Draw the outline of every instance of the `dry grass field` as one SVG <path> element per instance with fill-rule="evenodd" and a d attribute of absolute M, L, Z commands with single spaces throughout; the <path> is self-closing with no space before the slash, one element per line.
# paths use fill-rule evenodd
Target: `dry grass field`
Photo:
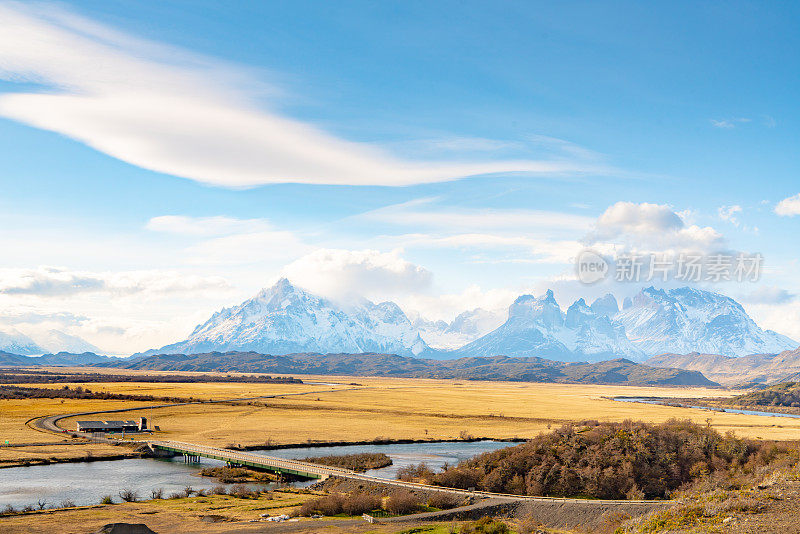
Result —
<path fill-rule="evenodd" d="M 105 524 L 119 522 L 144 523 L 157 532 L 183 534 L 217 532 L 241 532 L 249 527 L 263 531 L 265 524 L 248 523 L 266 513 L 277 515 L 289 512 L 295 507 L 315 495 L 278 492 L 273 492 L 271 500 L 264 497 L 256 500 L 235 498 L 228 496 L 215 496 L 157 500 L 151 501 L 38 512 L 0 518 L 0 532 L 7 534 L 33 534 L 37 533 L 82 534 L 99 530 Z"/>
<path fill-rule="evenodd" d="M 738 436 L 768 439 L 800 439 L 800 420 L 731 414 L 691 409 L 617 402 L 604 397 L 626 396 L 700 397 L 726 395 L 723 390 L 700 388 L 661 388 L 585 385 L 536 384 L 512 382 L 483 382 L 353 377 L 303 377 L 304 381 L 339 382 L 339 386 L 228 384 L 149 384 L 133 383 L 91 384 L 91 388 L 123 393 L 159 391 L 176 396 L 202 398 L 237 398 L 286 392 L 286 397 L 219 405 L 196 405 L 130 412 L 130 418 L 145 416 L 162 429 L 158 437 L 224 446 L 228 444 L 259 445 L 268 442 L 281 444 L 314 441 L 365 441 L 380 438 L 403 439 L 456 439 L 464 435 L 499 438 L 529 438 L 565 422 L 586 420 L 615 421 L 630 419 L 659 422 L 675 417 L 710 424 L 721 431 L 734 431 Z M 74 421 L 63 420 L 64 428 L 74 428 Z M 304 395 L 287 394 L 313 391 Z"/>
<path fill-rule="evenodd" d="M 628 419 L 659 422 L 675 417 L 710 424 L 722 432 L 731 431 L 742 437 L 769 439 L 800 439 L 800 419 L 740 415 L 691 409 L 619 402 L 607 399 L 616 396 L 700 397 L 733 394 L 720 389 L 547 384 L 387 378 L 303 376 L 304 384 L 193 383 L 150 383 L 144 382 L 74 383 L 95 391 L 212 400 L 235 399 L 231 402 L 152 409 L 140 401 L 51 399 L 0 400 L 0 441 L 54 443 L 68 438 L 34 430 L 24 422 L 36 416 L 144 406 L 141 410 L 105 416 L 130 419 L 144 416 L 160 428 L 157 437 L 221 446 L 232 444 L 248 446 L 344 441 L 368 441 L 378 439 L 458 439 L 465 436 L 499 438 L 529 438 L 565 423 L 584 420 L 617 421 Z M 64 446 L 0 449 L 0 466 L 15 461 L 85 457 L 87 447 L 98 457 L 113 453 L 108 446 L 92 445 L 84 447 Z M 61 427 L 71 431 L 83 416 L 60 421 Z M 36 387 L 64 387 L 62 383 Z M 275 395 L 279 397 L 250 400 Z"/>

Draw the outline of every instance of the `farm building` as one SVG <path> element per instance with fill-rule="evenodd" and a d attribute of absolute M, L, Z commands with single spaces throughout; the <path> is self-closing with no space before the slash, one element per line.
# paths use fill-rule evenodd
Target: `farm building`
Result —
<path fill-rule="evenodd" d="M 137 421 L 133 420 L 123 421 L 77 421 L 77 431 L 84 432 L 139 432 L 147 430 L 147 422 L 146 418 L 141 418 Z"/>

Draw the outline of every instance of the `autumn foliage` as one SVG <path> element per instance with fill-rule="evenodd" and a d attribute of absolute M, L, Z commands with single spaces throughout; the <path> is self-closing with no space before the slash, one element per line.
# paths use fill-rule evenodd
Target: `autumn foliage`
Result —
<path fill-rule="evenodd" d="M 667 498 L 673 490 L 706 475 L 763 461 L 764 454 L 758 454 L 765 445 L 721 434 L 708 427 L 681 420 L 671 420 L 661 424 L 650 424 L 639 422 L 606 423 L 586 422 L 580 425 L 568 425 L 520 445 L 484 454 L 435 475 L 433 482 L 440 485 L 504 493 L 559 496 L 580 496 L 611 499 Z"/>

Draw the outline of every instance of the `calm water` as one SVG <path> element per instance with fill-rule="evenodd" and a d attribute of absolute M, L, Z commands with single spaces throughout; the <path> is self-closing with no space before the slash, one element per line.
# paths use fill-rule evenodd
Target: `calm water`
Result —
<path fill-rule="evenodd" d="M 223 462 L 203 458 L 202 464 L 184 465 L 182 456 L 170 459 L 132 459 L 75 463 L 0 469 L 0 508 L 10 505 L 17 507 L 36 504 L 39 499 L 45 500 L 50 507 L 69 499 L 77 505 L 97 504 L 104 495 L 111 495 L 119 502 L 118 493 L 126 488 L 137 492 L 140 498 L 149 498 L 152 490 L 162 488 L 165 496 L 189 486 L 195 489 L 209 489 L 218 484 L 216 480 L 198 476 L 202 467 L 223 466 Z M 302 458 L 314 456 L 349 454 L 364 452 L 382 452 L 393 458 L 393 466 L 367 472 L 369 474 L 386 478 L 394 478 L 399 467 L 424 462 L 433 468 L 439 468 L 446 463 L 454 464 L 479 454 L 513 445 L 513 443 L 485 441 L 475 442 L 369 445 L 330 447 L 312 447 L 251 452 L 286 458 Z M 266 484 L 259 487 L 274 488 L 276 484 Z"/>
<path fill-rule="evenodd" d="M 729 408 L 720 409 L 701 406 L 688 405 L 684 407 L 714 411 L 723 411 L 727 413 L 732 413 L 763 416 L 793 418 L 800 418 L 800 415 L 760 411 Z M 613 400 L 624 402 L 631 402 L 653 404 L 662 404 L 666 402 L 670 402 L 670 399 L 651 399 L 624 397 L 620 397 Z"/>

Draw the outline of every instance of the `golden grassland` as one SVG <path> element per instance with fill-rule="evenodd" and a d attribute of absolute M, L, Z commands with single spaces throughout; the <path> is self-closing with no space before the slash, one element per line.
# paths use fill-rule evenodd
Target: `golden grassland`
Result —
<path fill-rule="evenodd" d="M 161 398 L 175 398 L 199 400 L 245 399 L 253 397 L 314 392 L 322 392 L 350 387 L 344 384 L 333 386 L 322 384 L 314 384 L 236 383 L 214 382 L 180 383 L 124 382 L 99 383 L 87 382 L 75 382 L 73 383 L 38 384 L 19 384 L 22 386 L 52 389 L 60 389 L 67 385 L 71 388 L 80 387 L 96 392 L 104 392 L 118 394 L 141 395 L 150 395 Z"/>
<path fill-rule="evenodd" d="M 0 517 L 0 532 L 7 534 L 32 534 L 36 533 L 83 534 L 96 531 L 105 524 L 118 522 L 145 523 L 154 531 L 184 534 L 216 532 L 240 532 L 250 526 L 254 531 L 264 528 L 264 523 L 249 523 L 250 520 L 259 519 L 261 514 L 277 515 L 290 512 L 295 507 L 316 495 L 291 492 L 276 491 L 270 493 L 272 498 L 242 499 L 224 495 L 175 499 L 153 500 L 142 502 L 45 511 L 5 517 Z"/>
<path fill-rule="evenodd" d="M 800 419 L 764 417 L 722 413 L 703 410 L 618 402 L 607 398 L 616 396 L 715 397 L 734 394 L 720 389 L 552 384 L 354 377 L 303 377 L 305 381 L 340 382 L 341 386 L 319 386 L 309 394 L 227 404 L 205 404 L 129 412 L 129 418 L 145 416 L 161 429 L 158 437 L 222 446 L 233 444 L 247 445 L 301 443 L 309 441 L 365 441 L 379 438 L 402 439 L 456 439 L 465 435 L 498 438 L 529 438 L 564 423 L 584 420 L 619 421 L 626 419 L 660 422 L 673 418 L 687 418 L 703 424 L 707 422 L 722 432 L 731 431 L 742 437 L 770 439 L 800 439 Z M 141 386 L 162 387 L 172 395 L 223 398 L 234 398 L 237 388 L 249 392 L 238 397 L 245 397 L 262 387 L 274 394 L 279 391 L 296 394 L 309 385 L 224 384 L 216 397 L 217 384 L 161 384 L 115 383 L 95 384 L 93 388 L 122 393 L 134 393 Z M 63 420 L 62 427 L 73 429 L 75 420 Z"/>
<path fill-rule="evenodd" d="M 532 437 L 565 423 L 585 420 L 616 421 L 627 419 L 661 422 L 671 418 L 687 418 L 742 437 L 789 440 L 800 439 L 800 419 L 739 415 L 695 409 L 618 402 L 608 399 L 615 396 L 716 397 L 734 394 L 720 389 L 677 387 L 648 387 L 356 377 L 302 376 L 303 384 L 194 383 L 163 383 L 129 382 L 69 384 L 112 393 L 218 400 L 235 399 L 231 402 L 196 404 L 166 408 L 147 408 L 154 404 L 139 401 L 54 399 L 0 400 L 0 441 L 53 443 L 69 438 L 41 432 L 25 424 L 31 417 L 132 407 L 144 408 L 105 417 L 132 419 L 144 416 L 160 428 L 155 437 L 222 446 L 234 445 L 297 444 L 311 442 L 354 442 L 381 439 L 458 439 L 466 436 L 504 439 Z M 86 455 L 84 447 L 56 446 L 45 449 L 0 449 L 0 465 L 17 460 L 76 458 Z M 59 424 L 66 430 L 74 430 L 76 421 L 88 416 L 63 419 Z M 99 457 L 110 453 L 107 446 L 87 445 Z M 252 400 L 248 398 L 272 395 L 280 397 Z M 35 387 L 64 387 L 62 383 Z M 83 369 L 90 372 L 112 372 L 108 370 Z M 146 373 L 127 371 L 132 376 Z"/>

